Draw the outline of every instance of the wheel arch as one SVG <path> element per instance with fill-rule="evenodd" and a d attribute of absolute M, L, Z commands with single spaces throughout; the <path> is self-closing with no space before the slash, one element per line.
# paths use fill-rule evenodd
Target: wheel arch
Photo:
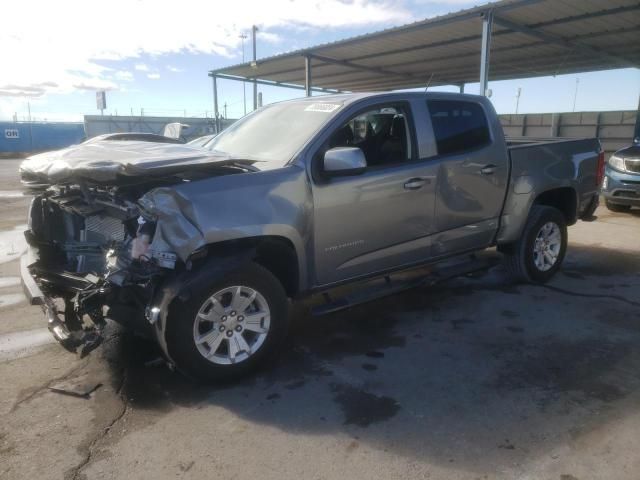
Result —
<path fill-rule="evenodd" d="M 496 236 L 496 244 L 502 248 L 507 248 L 512 243 L 517 241 L 521 236 L 534 205 L 548 206 L 558 209 L 563 215 L 568 226 L 575 224 L 578 218 L 578 207 L 579 203 L 577 190 L 572 186 L 562 185 L 549 188 L 540 192 L 532 189 L 521 193 L 517 192 L 517 185 L 507 196 L 499 230 Z"/>
<path fill-rule="evenodd" d="M 562 213 L 568 226 L 575 224 L 578 218 L 578 193 L 573 187 L 567 186 L 566 186 L 549 189 L 537 195 L 533 201 L 531 206 L 536 205 L 547 206 L 555 208 Z"/>
<path fill-rule="evenodd" d="M 301 290 L 301 278 L 300 261 L 293 242 L 284 236 L 272 235 L 263 235 L 265 236 L 246 237 L 209 244 L 194 253 L 202 257 L 210 258 L 236 256 L 245 256 L 269 271 L 279 280 L 288 296 L 292 297 L 297 295 Z"/>

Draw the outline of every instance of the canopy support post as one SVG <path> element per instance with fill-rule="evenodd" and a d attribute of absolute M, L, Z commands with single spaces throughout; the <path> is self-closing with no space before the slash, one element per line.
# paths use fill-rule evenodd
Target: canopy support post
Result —
<path fill-rule="evenodd" d="M 482 35 L 481 54 L 480 77 L 480 95 L 487 96 L 489 74 L 491 41 L 493 21 L 493 11 L 490 10 L 484 13 L 482 21 Z"/>
<path fill-rule="evenodd" d="M 215 133 L 218 134 L 220 131 L 220 125 L 218 105 L 217 79 L 217 75 L 212 75 L 213 100 L 214 106 L 215 129 Z"/>
<path fill-rule="evenodd" d="M 253 59 L 252 66 L 257 69 L 257 63 L 256 40 L 256 36 L 258 28 L 254 24 L 252 27 L 252 33 L 253 55 Z M 254 76 L 253 83 L 253 110 L 256 110 L 258 107 L 258 99 L 257 80 Z"/>
<path fill-rule="evenodd" d="M 311 59 L 309 56 L 305 56 L 305 93 L 307 97 L 312 97 L 312 72 Z"/>

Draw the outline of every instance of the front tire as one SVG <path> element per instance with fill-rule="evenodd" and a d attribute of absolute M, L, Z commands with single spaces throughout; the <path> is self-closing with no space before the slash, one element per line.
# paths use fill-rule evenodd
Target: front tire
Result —
<path fill-rule="evenodd" d="M 625 205 L 612 203 L 606 199 L 605 204 L 607 209 L 613 212 L 620 213 L 624 213 L 630 211 L 631 207 L 630 205 Z"/>
<path fill-rule="evenodd" d="M 250 263 L 226 275 L 184 302 L 178 299 L 172 304 L 167 321 L 167 346 L 169 354 L 179 370 L 190 377 L 204 382 L 225 381 L 239 378 L 266 364 L 276 356 L 288 330 L 288 301 L 285 291 L 276 277 L 260 265 Z"/>
<path fill-rule="evenodd" d="M 566 221 L 562 213 L 553 207 L 534 205 L 531 209 L 528 220 L 520 239 L 512 245 L 502 249 L 505 253 L 505 266 L 509 274 L 515 281 L 524 282 L 544 283 L 550 280 L 560 268 L 566 252 L 568 239 Z"/>

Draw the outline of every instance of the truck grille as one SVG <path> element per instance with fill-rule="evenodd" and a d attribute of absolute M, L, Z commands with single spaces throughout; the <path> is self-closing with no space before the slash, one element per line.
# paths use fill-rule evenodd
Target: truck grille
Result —
<path fill-rule="evenodd" d="M 628 172 L 635 173 L 640 173 L 640 159 L 626 159 L 625 162 L 625 167 Z"/>

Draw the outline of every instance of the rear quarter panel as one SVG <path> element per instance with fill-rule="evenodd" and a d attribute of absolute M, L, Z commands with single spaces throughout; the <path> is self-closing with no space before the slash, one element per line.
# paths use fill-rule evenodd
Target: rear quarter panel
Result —
<path fill-rule="evenodd" d="M 550 190 L 565 187 L 571 188 L 575 192 L 578 217 L 598 191 L 596 176 L 598 157 L 601 147 L 599 141 L 595 139 L 560 140 L 509 147 L 509 153 L 511 164 L 511 177 L 501 221 L 501 225 L 497 238 L 497 243 L 509 243 L 518 239 L 524 227 L 531 207 L 539 195 Z"/>

